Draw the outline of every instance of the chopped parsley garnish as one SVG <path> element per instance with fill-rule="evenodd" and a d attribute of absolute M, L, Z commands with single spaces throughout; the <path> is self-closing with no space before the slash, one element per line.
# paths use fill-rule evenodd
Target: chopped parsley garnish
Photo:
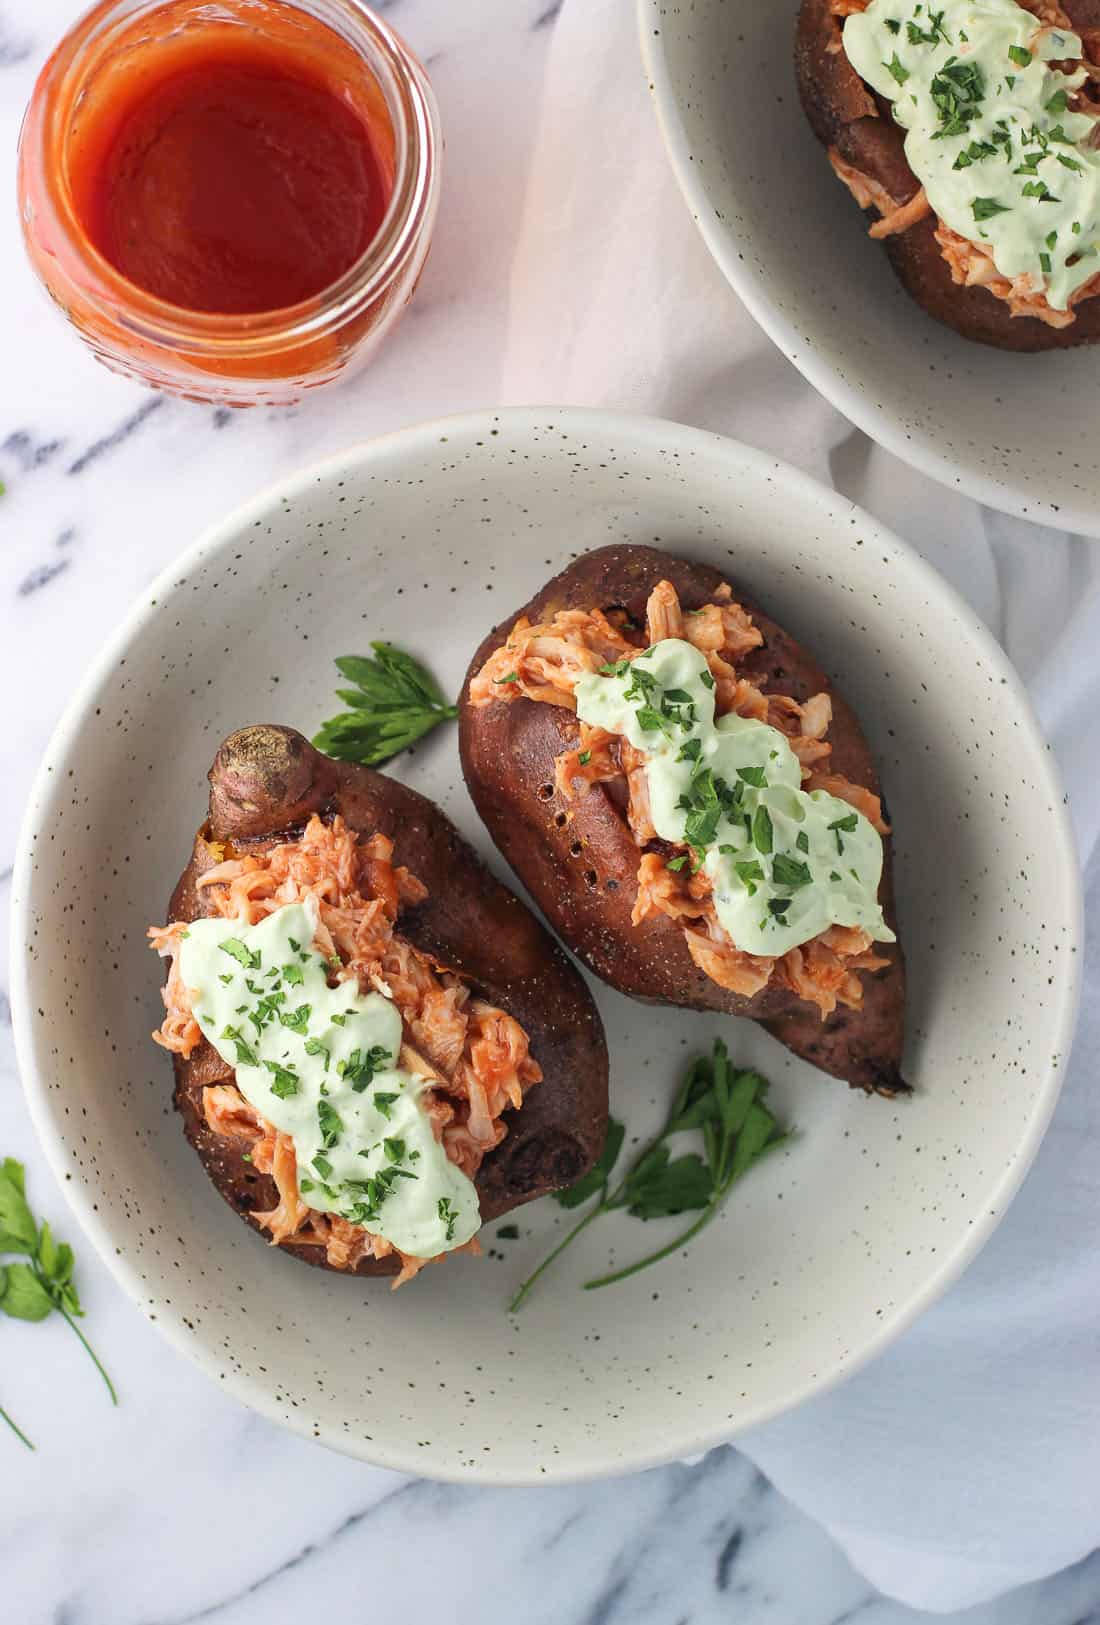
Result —
<path fill-rule="evenodd" d="M 323 1069 L 327 1073 L 329 1069 L 331 1054 L 330 1049 L 323 1044 L 315 1037 L 309 1037 L 305 1045 L 305 1052 L 310 1056 L 319 1055 L 324 1056 Z"/>
<path fill-rule="evenodd" d="M 234 1044 L 236 1049 L 236 1065 L 259 1065 L 256 1052 L 242 1036 L 236 1026 L 230 1025 L 224 1028 L 221 1036 Z"/>
<path fill-rule="evenodd" d="M 770 815 L 766 807 L 760 804 L 753 815 L 752 824 L 752 841 L 757 850 L 766 855 L 772 853 L 773 841 L 773 827 Z"/>
<path fill-rule="evenodd" d="M 793 889 L 811 884 L 813 877 L 809 865 L 784 853 L 779 853 L 774 856 L 772 864 L 772 878 L 774 883 Z"/>
<path fill-rule="evenodd" d="M 760 864 L 755 860 L 737 861 L 734 866 L 738 878 L 747 886 L 750 896 L 755 894 L 757 881 L 763 882 L 765 878 L 764 872 Z"/>
<path fill-rule="evenodd" d="M 1056 117 L 1062 114 L 1067 110 L 1068 100 L 1067 92 L 1063 89 L 1059 89 L 1045 104 L 1045 110 Z"/>
<path fill-rule="evenodd" d="M 375 1092 L 371 1098 L 374 1105 L 383 1117 L 390 1120 L 392 1104 L 398 1099 L 398 1095 L 394 1093 Z"/>
<path fill-rule="evenodd" d="M 1057 203 L 1061 200 L 1050 192 L 1046 182 L 1040 179 L 1026 183 L 1022 189 L 1023 196 L 1033 197 L 1040 201 Z"/>
<path fill-rule="evenodd" d="M 895 50 L 890 61 L 883 64 L 899 85 L 904 84 L 910 76 L 908 71 L 901 62 Z"/>
<path fill-rule="evenodd" d="M 321 1175 L 323 1179 L 328 1179 L 332 1173 L 332 1166 L 331 1162 L 323 1152 L 318 1152 L 313 1160 L 313 1166 Z"/>
<path fill-rule="evenodd" d="M 698 761 L 702 751 L 702 739 L 696 736 L 685 741 L 678 754 L 677 761 Z"/>
<path fill-rule="evenodd" d="M 983 221 L 1005 212 L 1010 212 L 1010 206 L 1003 205 L 995 199 L 987 197 L 975 197 L 972 202 L 972 210 L 975 221 Z"/>
<path fill-rule="evenodd" d="M 283 1026 L 302 1035 L 306 1034 L 312 1007 L 308 1004 L 303 1004 L 292 1012 L 278 1011 L 278 1019 Z"/>
<path fill-rule="evenodd" d="M 337 1063 L 337 1074 L 349 1083 L 355 1092 L 362 1093 L 374 1079 L 375 1073 L 391 1065 L 393 1058 L 384 1046 L 372 1046 L 365 1054 L 358 1048 L 354 1049 L 349 1057 Z"/>
<path fill-rule="evenodd" d="M 219 945 L 222 952 L 226 953 L 247 969 L 259 969 L 262 963 L 259 951 L 250 951 L 244 943 L 238 938 L 228 938 Z"/>
<path fill-rule="evenodd" d="M 751 766 L 737 769 L 737 775 L 740 780 L 756 788 L 764 788 L 767 784 L 764 766 Z"/>
<path fill-rule="evenodd" d="M 777 919 L 781 920 L 791 906 L 791 899 L 787 898 L 774 898 L 769 900 L 768 905 L 768 909 L 770 914 Z"/>
<path fill-rule="evenodd" d="M 265 1059 L 262 1063 L 263 1067 L 272 1075 L 271 1092 L 280 1098 L 290 1098 L 298 1093 L 300 1081 L 297 1074 L 293 1069 Z"/>
<path fill-rule="evenodd" d="M 944 10 L 937 12 L 929 12 L 929 26 L 927 30 L 922 29 L 915 21 L 910 21 L 906 24 L 908 41 L 912 44 L 928 44 L 933 45 L 941 41 L 948 44 L 952 43 L 943 26 Z M 897 28 L 892 28 L 891 32 L 898 32 Z M 922 9 L 918 5 L 917 14 Z"/>
<path fill-rule="evenodd" d="M 439 1219 L 446 1227 L 446 1240 L 450 1242 L 453 1238 L 458 1217 L 457 1211 L 453 1207 L 449 1197 L 441 1197 L 438 1202 L 437 1208 Z"/>
<path fill-rule="evenodd" d="M 587 766 L 591 760 L 591 750 L 585 750 L 579 754 L 578 761 L 580 766 Z"/>
<path fill-rule="evenodd" d="M 329 1101 L 322 1099 L 318 1102 L 317 1111 L 318 1121 L 325 1150 L 333 1148 L 342 1134 L 344 1125 L 339 1115 Z"/>
<path fill-rule="evenodd" d="M 852 833 L 857 829 L 858 815 L 854 810 L 852 813 L 831 822 L 828 826 L 829 830 L 833 831 L 836 839 L 838 852 L 843 854 L 844 848 L 841 832 Z"/>
<path fill-rule="evenodd" d="M 809 839 L 807 833 L 803 831 L 798 834 L 796 841 L 796 848 L 804 853 L 809 853 Z"/>
<path fill-rule="evenodd" d="M 499 685 L 510 684 L 518 682 L 518 673 L 514 671 L 493 681 Z"/>
<path fill-rule="evenodd" d="M 975 63 L 961 62 L 953 58 L 932 78 L 930 93 L 941 123 L 934 139 L 966 134 L 970 121 L 977 115 L 985 91 L 984 80 L 980 69 Z"/>
<path fill-rule="evenodd" d="M 1032 56 L 1028 48 L 1015 45 L 1010 45 L 1008 49 L 1008 56 L 1016 65 L 1022 68 L 1027 68 L 1032 63 Z"/>
<path fill-rule="evenodd" d="M 304 984 L 304 977 L 300 965 L 289 963 L 282 967 L 282 975 L 287 984 L 293 986 L 299 986 Z"/>
<path fill-rule="evenodd" d="M 383 1142 L 384 1151 L 389 1163 L 399 1163 L 405 1159 L 406 1151 L 406 1145 L 404 1140 L 397 1138 L 386 1138 Z"/>

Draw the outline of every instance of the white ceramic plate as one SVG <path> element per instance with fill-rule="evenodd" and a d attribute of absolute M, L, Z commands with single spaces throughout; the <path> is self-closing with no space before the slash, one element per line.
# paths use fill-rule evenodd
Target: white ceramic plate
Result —
<path fill-rule="evenodd" d="M 868 241 L 866 221 L 831 169 L 800 108 L 793 63 L 796 0 L 637 0 L 646 70 L 666 145 L 682 191 L 714 259 L 756 320 L 809 381 L 856 425 L 897 455 L 941 482 L 986 503 L 1041 523 L 1100 537 L 1100 460 L 1095 453 L 1094 406 L 1100 362 L 1096 348 L 1034 356 L 1007 354 L 964 340 L 924 315 L 899 285 L 879 244 Z"/>
<path fill-rule="evenodd" d="M 514 1484 L 610 1473 L 700 1451 L 826 1387 L 884 1346 L 958 1271 L 996 1224 L 1033 1154 L 1052 1108 L 1074 1015 L 1078 900 L 1074 859 L 1055 774 L 1018 682 L 989 635 L 935 573 L 864 514 L 787 467 L 723 438 L 665 423 L 578 411 L 521 410 L 471 416 L 405 431 L 303 472 L 232 515 L 152 588 L 90 674 L 52 743 L 32 799 L 15 879 L 14 1016 L 27 1095 L 42 1139 L 82 1223 L 123 1285 L 161 1330 L 242 1399 L 296 1430 L 388 1467 Z M 234 1216 L 205 1178 L 170 1109 L 170 1064 L 148 1039 L 159 1018 L 160 965 L 143 944 L 146 922 L 158 922 L 205 807 L 205 773 L 221 737 L 244 722 L 280 719 L 310 730 L 333 710 L 334 657 L 384 635 L 427 659 L 452 693 L 480 636 L 579 551 L 614 539 L 654 542 L 723 567 L 814 648 L 857 705 L 879 757 L 896 826 L 901 922 L 912 972 L 910 1101 L 864 1100 L 795 1059 L 749 1023 L 646 1008 L 600 991 L 613 1054 L 613 1107 L 635 1134 L 654 1127 L 687 1057 L 720 1035 L 773 1079 L 775 1108 L 799 1130 L 795 1145 L 759 1168 L 685 1257 L 601 1293 L 580 1293 L 579 1281 L 668 1237 L 668 1228 L 617 1216 L 593 1227 L 515 1319 L 504 1303 L 564 1223 L 551 1199 L 519 1212 L 522 1239 L 494 1246 L 499 1258 L 450 1260 L 404 1291 L 314 1271 L 269 1249 Z M 480 848 L 488 847 L 459 777 L 454 731 L 395 763 L 396 773 L 437 799 Z"/>

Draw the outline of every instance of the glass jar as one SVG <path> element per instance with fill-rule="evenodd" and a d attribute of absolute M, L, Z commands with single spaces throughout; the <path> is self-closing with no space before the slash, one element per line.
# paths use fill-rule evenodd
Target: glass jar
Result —
<path fill-rule="evenodd" d="M 22 228 L 31 263 L 50 294 L 100 360 L 116 371 L 187 398 L 236 406 L 293 403 L 307 390 L 345 376 L 369 357 L 413 294 L 430 242 L 438 205 L 440 142 L 437 106 L 425 73 L 403 42 L 359 0 L 102 0 L 65 36 L 39 75 L 20 136 L 18 183 Z M 197 311 L 167 302 L 130 281 L 94 246 L 77 205 L 77 194 L 95 158 L 96 120 L 126 89 L 140 88 L 180 63 L 201 65 L 203 53 L 240 40 L 224 30 L 252 30 L 248 46 L 291 55 L 364 118 L 391 183 L 388 205 L 376 235 L 352 266 L 318 294 L 283 308 L 239 315 Z"/>

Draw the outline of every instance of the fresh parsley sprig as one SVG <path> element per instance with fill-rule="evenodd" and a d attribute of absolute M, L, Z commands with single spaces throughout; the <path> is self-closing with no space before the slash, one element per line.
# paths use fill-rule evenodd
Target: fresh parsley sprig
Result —
<path fill-rule="evenodd" d="M 542 1275 L 591 1223 L 603 1214 L 623 1208 L 642 1221 L 696 1211 L 700 1216 L 674 1240 L 632 1264 L 584 1282 L 584 1290 L 594 1290 L 626 1278 L 682 1249 L 711 1222 L 735 1183 L 760 1158 L 790 1139 L 761 1101 L 769 1085 L 757 1071 L 732 1069 L 724 1042 L 716 1040 L 711 1055 L 698 1057 L 688 1069 L 661 1132 L 638 1154 L 617 1185 L 612 1186 L 612 1174 L 625 1138 L 624 1126 L 611 1118 L 603 1153 L 593 1169 L 569 1189 L 555 1196 L 561 1206 L 572 1210 L 597 1197 L 595 1204 L 519 1287 L 508 1308 L 516 1313 Z M 668 1141 L 672 1135 L 694 1130 L 702 1136 L 703 1155 L 692 1151 L 673 1158 Z"/>
<path fill-rule="evenodd" d="M 356 686 L 337 690 L 337 695 L 350 709 L 324 723 L 312 741 L 317 748 L 332 757 L 371 766 L 381 765 L 419 740 L 439 724 L 457 717 L 457 707 L 450 705 L 430 673 L 411 656 L 388 643 L 372 641 L 373 657 L 347 656 L 336 658 L 337 669 Z"/>
<path fill-rule="evenodd" d="M 70 1246 L 55 1239 L 47 1222 L 37 1223 L 26 1201 L 24 1168 L 17 1160 L 7 1157 L 0 1166 L 0 1254 L 17 1255 L 30 1261 L 0 1264 L 0 1313 L 29 1322 L 39 1322 L 56 1310 L 73 1330 L 101 1375 L 114 1404 L 118 1404 L 117 1393 L 107 1373 L 75 1321 L 84 1315 L 73 1280 L 74 1255 Z M 1 1408 L 0 1417 L 28 1448 L 34 1449 L 32 1442 Z"/>

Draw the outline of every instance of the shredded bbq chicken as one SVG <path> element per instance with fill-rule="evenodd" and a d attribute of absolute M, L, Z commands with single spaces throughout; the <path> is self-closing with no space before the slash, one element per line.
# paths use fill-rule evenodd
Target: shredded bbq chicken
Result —
<path fill-rule="evenodd" d="M 958 234 L 937 218 L 934 235 L 955 286 L 981 287 L 1008 306 L 1011 317 L 1031 317 L 1058 331 L 1072 325 L 1076 319 L 1074 306 L 1100 294 L 1100 272 L 1071 293 L 1067 311 L 1051 307 L 1042 286 L 1035 287 L 1027 274 L 1008 279 L 997 268 L 987 248 Z M 827 149 L 830 163 L 861 209 L 875 208 L 881 217 L 869 227 L 869 235 L 879 241 L 906 231 L 933 213 L 923 186 L 908 202 L 898 203 L 882 184 L 844 159 L 836 147 Z M 1084 68 L 1090 80 L 1069 102 L 1072 109 L 1099 119 L 1088 145 L 1100 144 L 1100 112 L 1093 87 L 1100 79 L 1100 28 L 1078 29 L 1086 59 L 1072 65 Z M 1033 45 L 1052 28 L 1074 30 L 1074 24 L 1055 0 L 1018 0 L 1022 7 L 1036 16 L 1042 25 L 1033 38 Z M 841 29 L 846 17 L 865 11 L 870 0 L 830 0 L 830 11 L 837 23 L 827 49 L 834 55 L 842 50 Z M 868 116 L 879 116 L 872 98 L 868 97 Z"/>
<path fill-rule="evenodd" d="M 684 613 L 672 583 L 660 581 L 649 596 L 644 632 L 613 624 L 600 610 L 559 612 L 551 621 L 533 625 L 524 617 L 471 681 L 470 700 L 476 706 L 522 698 L 576 710 L 576 680 L 610 663 L 633 660 L 661 638 L 684 638 L 704 654 L 715 683 L 716 714 L 735 712 L 782 730 L 801 765 L 804 788 L 825 790 L 863 813 L 881 835 L 889 833 L 877 795 L 826 769 L 832 748 L 826 737 L 832 718 L 831 698 L 822 692 L 801 703 L 788 695 L 766 694 L 758 683 L 738 674 L 737 663 L 763 644 L 763 635 L 725 584 L 702 609 Z M 713 981 L 748 999 L 774 984 L 818 1006 L 823 1020 L 840 1002 L 858 1008 L 863 996 L 858 972 L 879 970 L 889 962 L 874 952 L 871 937 L 864 931 L 833 927 L 810 942 L 775 959 L 738 950 L 720 924 L 706 873 L 670 869 L 664 852 L 647 849 L 657 839 L 649 808 L 644 756 L 623 737 L 580 721 L 577 746 L 559 755 L 555 764 L 556 789 L 567 801 L 584 794 L 595 784 L 625 784 L 626 819 L 641 854 L 633 924 L 659 914 L 679 923 L 693 961 Z"/>
<path fill-rule="evenodd" d="M 506 1136 L 502 1113 L 522 1105 L 526 1091 L 543 1077 L 522 1027 L 507 1013 L 473 996 L 466 984 L 397 934 L 401 906 L 423 901 L 428 891 L 408 869 L 393 864 L 393 843 L 381 833 L 361 842 L 338 815 L 330 824 L 314 815 L 298 840 L 282 843 L 263 853 L 227 858 L 204 873 L 197 882 L 216 914 L 251 925 L 285 905 L 313 898 L 319 911 L 314 948 L 339 966 L 336 978 L 391 997 L 402 1014 L 404 1035 L 399 1065 L 432 1083 L 420 1098 L 451 1161 L 474 1179 L 484 1156 Z M 277 1244 L 285 1241 L 324 1248 L 329 1265 L 352 1271 L 365 1256 L 381 1259 L 396 1251 L 386 1239 L 335 1215 L 310 1209 L 299 1194 L 295 1145 L 249 1105 L 235 1084 L 221 1083 L 203 1089 L 206 1124 L 217 1134 L 247 1142 L 253 1167 L 273 1179 L 279 1198 L 276 1208 L 252 1215 Z M 178 957 L 183 921 L 149 931 L 151 945 L 171 963 L 162 993 L 167 1015 L 153 1039 L 185 1060 L 202 1041 L 189 990 L 181 982 Z M 401 1269 L 394 1286 L 411 1278 L 428 1260 L 400 1254 Z M 465 1250 L 477 1251 L 476 1238 Z"/>

